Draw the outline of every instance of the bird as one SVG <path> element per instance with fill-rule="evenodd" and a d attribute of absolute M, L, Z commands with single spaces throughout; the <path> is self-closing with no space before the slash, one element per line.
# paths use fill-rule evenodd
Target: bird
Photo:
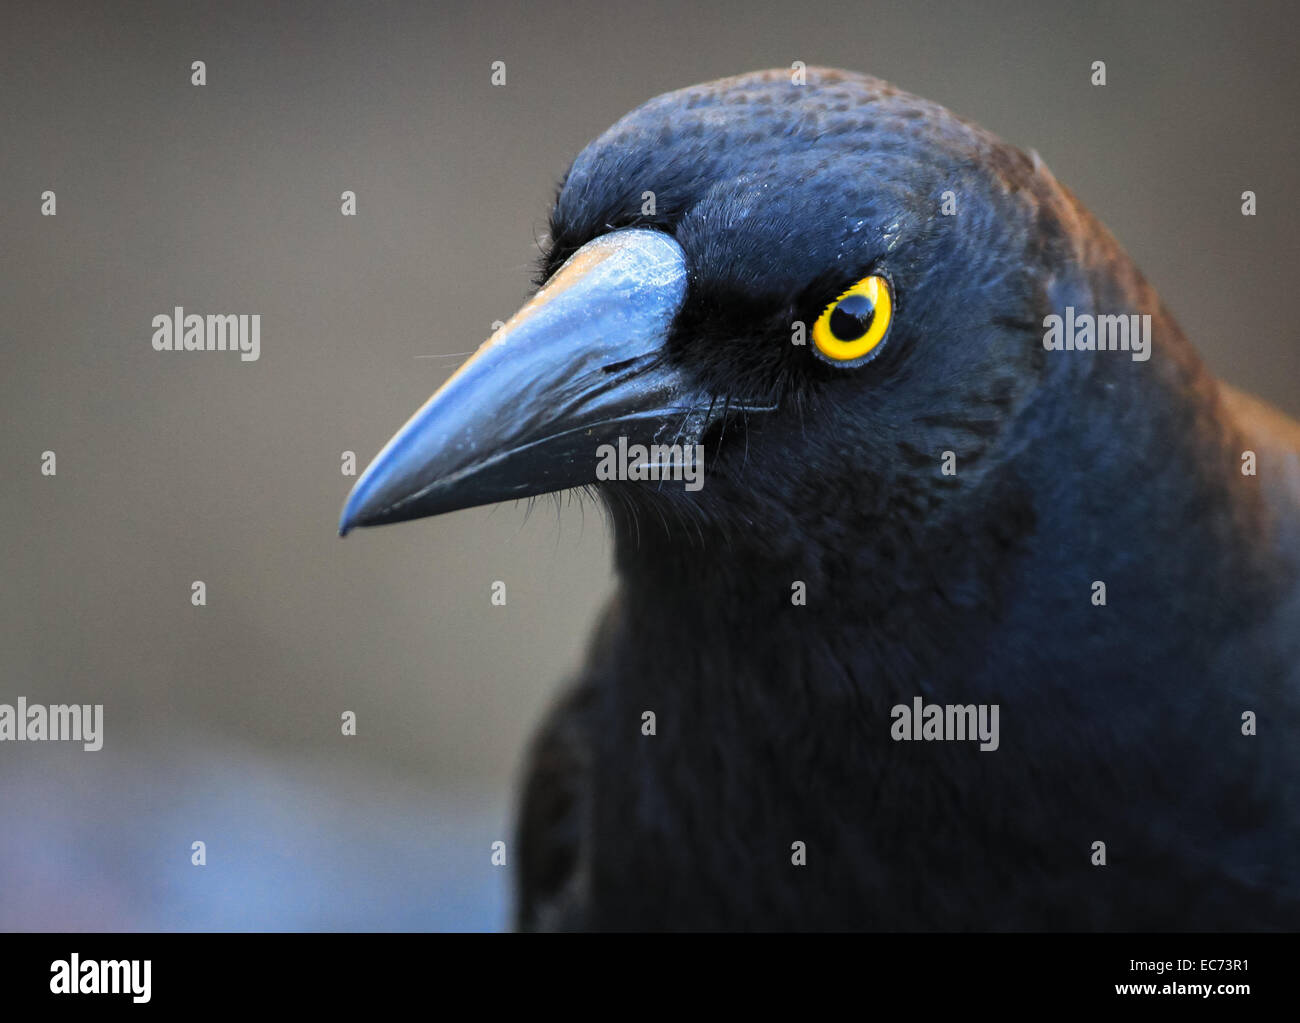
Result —
<path fill-rule="evenodd" d="M 811 66 L 749 73 L 669 92 L 631 111 L 580 151 L 557 188 L 534 294 L 401 428 L 357 481 L 343 509 L 340 532 L 571 489 L 589 495 L 607 514 L 618 588 L 597 622 L 585 663 L 543 722 L 527 751 L 516 830 L 515 926 L 524 931 L 1283 931 L 1300 925 L 1300 423 L 1212 376 L 1157 293 L 1114 237 L 1032 152 L 1025 152 L 942 107 L 865 74 Z M 599 453 L 640 445 L 640 462 L 601 474 Z M 692 490 L 677 473 L 694 450 L 702 453 L 702 484 Z"/>

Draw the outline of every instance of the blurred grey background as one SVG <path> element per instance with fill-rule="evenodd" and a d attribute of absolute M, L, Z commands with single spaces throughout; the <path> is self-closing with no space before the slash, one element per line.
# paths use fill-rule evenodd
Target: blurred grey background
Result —
<path fill-rule="evenodd" d="M 606 2 L 577 4 L 6 4 L 0 34 L 0 340 L 0 549 L 0 702 L 104 703 L 106 743 L 98 754 L 67 743 L 0 743 L 0 929 L 493 929 L 508 925 L 509 876 L 490 862 L 491 842 L 511 839 L 510 812 L 523 745 L 558 686 L 580 661 L 592 618 L 612 587 L 605 527 L 596 508 L 500 506 L 337 539 L 336 516 L 353 480 L 340 475 L 340 452 L 356 451 L 360 468 L 461 360 L 429 357 L 470 351 L 525 298 L 553 187 L 578 149 L 626 111 L 666 89 L 795 60 L 867 71 L 944 104 L 1041 157 L 1119 236 L 1219 374 L 1299 414 L 1300 353 L 1291 312 L 1297 262 L 1297 8 L 1287 3 L 1038 4 Z M 153 352 L 151 318 L 179 304 L 194 312 L 262 314 L 261 358 Z M 342 190 L 357 192 L 359 216 L 340 216 Z M 1258 193 L 1258 217 L 1239 214 L 1244 189 Z M 357 712 L 359 735 L 340 736 L 342 711 Z M 193 840 L 207 842 L 208 866 L 189 865 Z M 57 217 L 40 216 L 40 194 L 57 192 Z M 191 86 L 191 60 L 206 61 L 207 86 Z M 57 477 L 40 475 L 42 451 L 57 452 Z M 191 581 L 207 583 L 207 607 L 191 606 Z M 507 606 L 490 606 L 492 581 L 507 583 Z M 1089 84 L 1095 59 L 1107 61 L 1108 85 Z M 489 83 L 494 60 L 506 61 L 507 85 Z"/>

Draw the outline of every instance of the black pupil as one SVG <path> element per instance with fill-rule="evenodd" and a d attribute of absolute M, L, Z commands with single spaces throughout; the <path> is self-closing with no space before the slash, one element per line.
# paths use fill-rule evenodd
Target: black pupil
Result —
<path fill-rule="evenodd" d="M 868 332 L 875 312 L 874 303 L 863 294 L 852 294 L 840 301 L 831 314 L 829 325 L 830 332 L 838 341 L 849 342 L 859 339 Z"/>

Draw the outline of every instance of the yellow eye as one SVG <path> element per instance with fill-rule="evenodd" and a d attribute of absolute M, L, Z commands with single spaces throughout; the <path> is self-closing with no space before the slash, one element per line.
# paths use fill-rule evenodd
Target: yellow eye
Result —
<path fill-rule="evenodd" d="M 878 347 L 887 333 L 892 316 L 892 298 L 888 282 L 883 277 L 874 275 L 862 279 L 842 294 L 824 310 L 813 327 L 813 341 L 819 351 L 830 360 L 837 362 L 850 362 L 863 359 Z"/>

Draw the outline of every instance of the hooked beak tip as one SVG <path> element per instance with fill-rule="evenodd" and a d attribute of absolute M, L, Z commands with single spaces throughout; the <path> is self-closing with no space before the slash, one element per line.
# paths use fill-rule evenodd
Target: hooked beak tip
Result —
<path fill-rule="evenodd" d="M 341 514 L 338 526 L 339 537 L 345 537 L 356 528 L 368 525 L 373 521 L 373 509 L 368 507 L 371 495 L 370 487 L 362 485 L 366 482 L 364 476 L 354 487 L 347 500 Z"/>

